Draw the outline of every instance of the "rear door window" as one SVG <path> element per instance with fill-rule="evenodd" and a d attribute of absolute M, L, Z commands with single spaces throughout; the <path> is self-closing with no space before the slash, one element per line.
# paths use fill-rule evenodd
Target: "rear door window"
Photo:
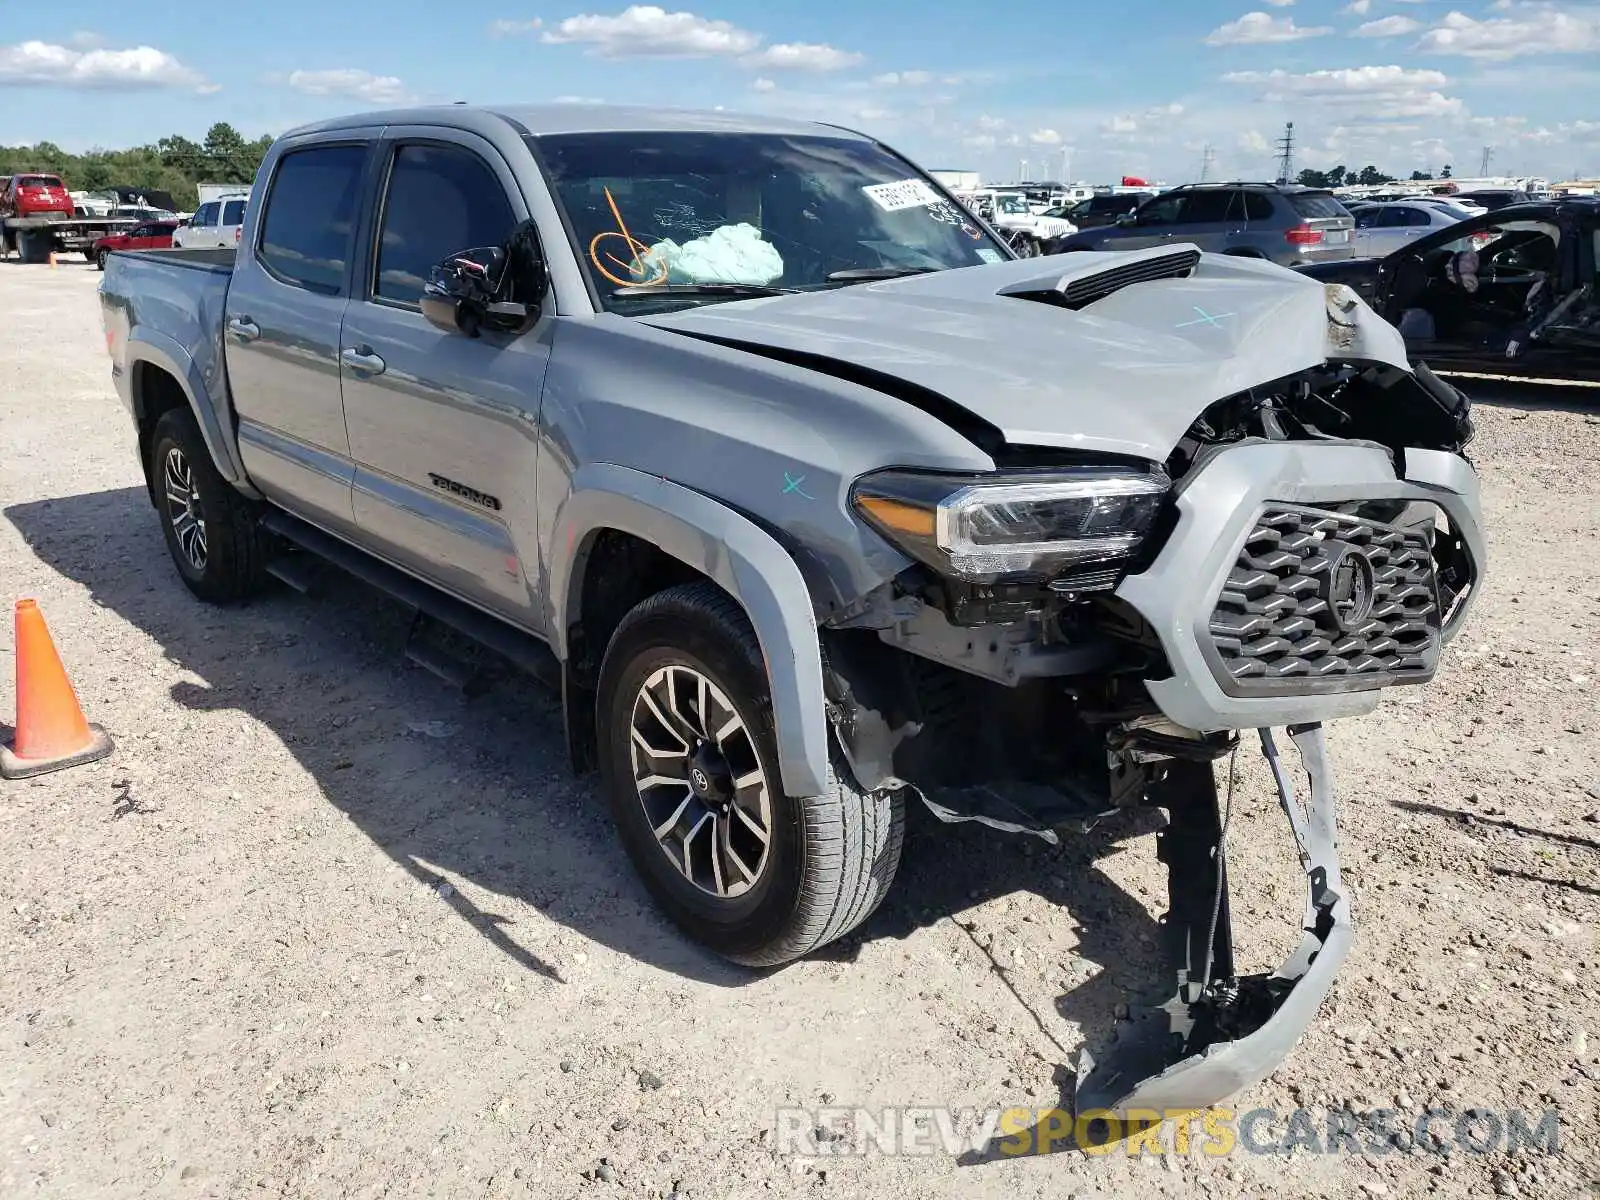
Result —
<path fill-rule="evenodd" d="M 432 268 L 454 252 L 502 244 L 517 224 L 503 185 L 488 165 L 477 155 L 461 147 L 430 144 L 411 144 L 398 147 L 383 208 L 373 295 L 405 305 L 417 304 Z"/>
<path fill-rule="evenodd" d="M 225 226 L 239 225 L 243 223 L 246 202 L 241 199 L 226 202 L 223 206 L 221 224 Z"/>
<path fill-rule="evenodd" d="M 200 206 L 192 221 L 193 225 L 199 227 L 214 226 L 217 222 L 218 206 L 214 201 Z"/>
<path fill-rule="evenodd" d="M 1314 194 L 1290 194 L 1288 198 L 1290 204 L 1300 217 L 1307 219 L 1347 218 L 1348 213 L 1335 197 L 1328 193 Z"/>
<path fill-rule="evenodd" d="M 313 147 L 286 153 L 277 165 L 267 198 L 256 257 L 266 270 L 281 281 L 330 296 L 342 293 L 355 230 L 358 197 L 369 148 L 366 144 L 339 144 Z"/>
<path fill-rule="evenodd" d="M 1238 194 L 1234 189 L 1206 189 L 1187 194 L 1184 200 L 1180 221 L 1184 224 L 1221 223 L 1228 219 L 1233 201 Z"/>
<path fill-rule="evenodd" d="M 1257 192 L 1245 192 L 1244 197 L 1244 205 L 1245 219 L 1249 222 L 1263 222 L 1270 221 L 1273 216 L 1273 207 L 1267 196 Z"/>

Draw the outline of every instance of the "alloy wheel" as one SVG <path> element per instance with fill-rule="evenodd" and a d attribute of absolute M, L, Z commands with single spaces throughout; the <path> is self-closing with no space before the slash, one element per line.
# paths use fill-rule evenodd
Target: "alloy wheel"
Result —
<path fill-rule="evenodd" d="M 207 561 L 206 524 L 200 497 L 196 488 L 192 470 L 182 450 L 172 445 L 164 456 L 163 481 L 167 513 L 181 551 L 188 562 L 197 571 L 204 572 Z"/>
<path fill-rule="evenodd" d="M 657 669 L 645 680 L 634 701 L 630 729 L 630 751 L 636 790 L 659 849 L 691 884 L 714 897 L 729 899 L 745 894 L 760 879 L 768 861 L 772 830 L 772 809 L 768 783 L 748 725 L 723 691 L 699 669 L 674 663 Z"/>

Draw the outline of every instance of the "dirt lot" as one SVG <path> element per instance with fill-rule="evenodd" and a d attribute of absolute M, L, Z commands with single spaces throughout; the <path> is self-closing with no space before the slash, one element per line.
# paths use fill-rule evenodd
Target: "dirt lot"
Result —
<path fill-rule="evenodd" d="M 1103 1037 L 1149 964 L 1164 885 L 1151 838 L 1113 827 L 1057 850 L 978 829 L 915 826 L 897 891 L 861 935 L 823 958 L 757 977 L 698 952 L 657 916 L 626 866 L 592 786 L 566 775 L 552 698 L 517 679 L 470 703 L 404 659 L 405 613 L 349 583 L 308 599 L 286 591 L 232 612 L 202 607 L 179 585 L 146 498 L 103 348 L 92 268 L 0 268 L 0 600 L 37 595 L 88 711 L 118 742 L 111 760 L 0 790 L 0 1195 L 93 1196 L 750 1196 L 941 1197 L 1581 1195 L 1600 1178 L 1595 1120 L 1600 1068 L 1600 845 L 1599 564 L 1600 394 L 1474 385 L 1494 570 L 1488 592 L 1438 680 L 1330 733 L 1343 796 L 1344 860 L 1361 932 L 1332 1000 L 1284 1067 L 1237 1108 L 1398 1109 L 1405 1129 L 1423 1108 L 1559 1111 L 1561 1152 L 1439 1156 L 1402 1143 L 1389 1154 L 1060 1154 L 963 1166 L 951 1155 L 810 1158 L 777 1152 L 780 1106 L 1049 1106 L 1084 1037 Z M 1243 754 L 1231 854 L 1243 965 L 1267 967 L 1292 943 L 1301 901 L 1296 865 L 1255 754 Z M 0 632 L 0 714 L 13 711 L 10 620 Z"/>

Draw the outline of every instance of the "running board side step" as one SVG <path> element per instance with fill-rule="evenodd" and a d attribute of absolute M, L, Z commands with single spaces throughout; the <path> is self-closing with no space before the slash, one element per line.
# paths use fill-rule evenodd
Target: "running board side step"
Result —
<path fill-rule="evenodd" d="M 385 593 L 430 620 L 442 624 L 502 656 L 549 687 L 560 688 L 563 673 L 559 662 L 545 641 L 514 628 L 412 576 L 401 571 L 350 544 L 279 509 L 270 508 L 261 517 L 262 526 L 304 550 Z M 289 572 L 304 582 L 304 573 L 297 570 Z M 299 591 L 296 582 L 285 580 Z M 431 664 L 418 662 L 432 671 Z"/>

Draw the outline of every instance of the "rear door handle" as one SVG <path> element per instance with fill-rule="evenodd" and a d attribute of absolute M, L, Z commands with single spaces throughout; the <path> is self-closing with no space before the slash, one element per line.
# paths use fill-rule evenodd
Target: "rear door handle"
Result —
<path fill-rule="evenodd" d="M 260 337 L 260 328 L 248 316 L 241 316 L 228 319 L 227 327 L 229 333 L 244 342 L 254 341 Z"/>
<path fill-rule="evenodd" d="M 341 354 L 341 359 L 344 364 L 355 370 L 374 375 L 383 373 L 386 368 L 386 363 L 381 357 L 364 348 L 345 348 Z"/>

